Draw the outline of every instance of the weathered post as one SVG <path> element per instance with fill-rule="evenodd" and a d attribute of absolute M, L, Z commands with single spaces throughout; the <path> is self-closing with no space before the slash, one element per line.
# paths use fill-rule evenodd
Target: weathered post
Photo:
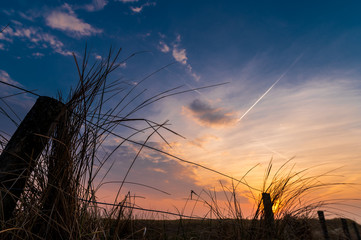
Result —
<path fill-rule="evenodd" d="M 347 240 L 351 240 L 351 237 L 347 222 L 347 220 L 343 218 L 341 218 L 342 225 L 343 231 L 345 235 Z"/>
<path fill-rule="evenodd" d="M 269 239 L 273 239 L 275 236 L 275 226 L 274 215 L 272 209 L 273 204 L 272 204 L 271 200 L 270 195 L 269 193 L 262 193 L 262 199 L 264 207 L 264 211 L 265 225 L 267 236 Z"/>
<path fill-rule="evenodd" d="M 58 119 L 65 111 L 65 105 L 58 101 L 52 98 L 43 96 L 38 98 L 36 102 L 13 135 L 0 156 L 0 195 L 1 199 L 0 206 L 0 219 L 7 221 L 11 218 L 17 202 L 21 194 L 23 193 L 26 182 L 34 168 L 37 160 L 43 150 L 49 139 L 48 139 Z"/>
<path fill-rule="evenodd" d="M 356 234 L 357 240 L 361 240 L 361 238 L 358 228 L 357 223 L 354 221 L 353 220 L 352 224 Z"/>
<path fill-rule="evenodd" d="M 324 214 L 324 213 L 325 212 L 321 211 L 316 212 L 318 213 L 319 221 L 323 232 L 324 238 L 326 240 L 330 240 L 330 239 L 327 228 L 325 219 Z"/>

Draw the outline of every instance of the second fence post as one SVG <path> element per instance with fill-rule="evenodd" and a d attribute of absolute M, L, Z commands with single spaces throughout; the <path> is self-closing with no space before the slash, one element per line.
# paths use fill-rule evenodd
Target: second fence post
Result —
<path fill-rule="evenodd" d="M 269 239 L 273 239 L 275 236 L 275 225 L 274 216 L 272 208 L 273 205 L 269 193 L 262 193 L 262 197 L 264 208 L 264 213 L 265 225 L 267 236 Z"/>
<path fill-rule="evenodd" d="M 319 221 L 323 232 L 324 238 L 326 240 L 330 240 L 330 239 L 327 228 L 325 219 L 324 214 L 324 213 L 325 212 L 321 211 L 316 212 L 318 213 Z"/>

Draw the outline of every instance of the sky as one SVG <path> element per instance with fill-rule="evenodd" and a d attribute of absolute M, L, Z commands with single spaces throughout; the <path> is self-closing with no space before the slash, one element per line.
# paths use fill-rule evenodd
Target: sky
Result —
<path fill-rule="evenodd" d="M 361 164 L 361 18 L 359 11 L 361 4 L 357 1 L 340 2 L 336 1 L 273 1 L 101 0 L 67 1 L 14 0 L 3 2 L 0 12 L 0 80 L 17 85 L 45 96 L 57 97 L 59 93 L 66 96 L 78 80 L 73 54 L 81 61 L 86 46 L 92 63 L 106 58 L 110 48 L 120 48 L 119 67 L 109 78 L 125 81 L 129 88 L 156 71 L 138 86 L 137 93 L 144 91 L 139 98 L 140 102 L 161 92 L 177 87 L 182 91 L 219 84 L 223 85 L 184 93 L 168 97 L 146 107 L 134 115 L 160 123 L 168 122 L 170 128 L 184 137 L 180 137 L 167 131 L 162 132 L 169 145 L 156 135 L 149 139 L 150 145 L 184 159 L 207 167 L 239 179 L 255 166 L 246 179 L 253 188 L 261 189 L 265 170 L 272 158 L 274 171 L 288 160 L 294 158 L 287 166 L 294 167 L 294 171 L 308 169 L 310 176 L 322 175 L 322 183 L 340 182 L 354 185 L 332 186 L 311 194 L 317 199 L 356 199 L 361 197 Z M 176 212 L 185 206 L 192 190 L 206 199 L 208 190 L 222 195 L 221 183 L 232 184 L 226 177 L 150 150 L 144 150 L 134 164 L 127 181 L 150 185 L 167 193 L 133 184 L 125 184 L 123 195 L 130 191 L 138 197 L 137 204 L 142 207 Z M 10 135 L 36 99 L 29 93 L 1 99 L 1 129 Z M 113 168 L 105 180 L 118 182 L 122 179 L 140 147 L 125 143 L 115 152 Z M 336 212 L 361 221 L 361 209 L 346 206 L 325 209 L 329 215 Z M 248 188 L 240 185 L 238 194 L 245 213 L 251 213 L 252 200 Z M 104 185 L 98 192 L 98 201 L 110 202 L 117 187 L 117 183 Z M 112 151 L 120 139 L 111 138 L 106 141 L 103 152 Z M 0 84 L 1 98 L 16 93 L 13 88 Z M 134 141 L 144 141 L 148 134 L 134 136 Z M 122 129 L 117 132 L 123 136 L 130 134 L 130 129 Z M 122 96 L 115 96 L 107 108 L 118 101 Z M 5 110 L 10 113 L 12 120 L 4 115 Z M 136 100 L 127 107 L 135 106 Z M 6 106 L 11 105 L 14 113 Z"/>

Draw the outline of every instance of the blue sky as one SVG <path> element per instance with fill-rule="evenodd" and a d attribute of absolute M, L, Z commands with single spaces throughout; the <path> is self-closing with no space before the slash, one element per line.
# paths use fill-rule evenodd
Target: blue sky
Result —
<path fill-rule="evenodd" d="M 91 61 L 98 61 L 107 54 L 110 47 L 122 48 L 120 60 L 125 59 L 133 53 L 141 52 L 124 63 L 112 76 L 135 84 L 152 72 L 170 63 L 175 63 L 153 76 L 140 86 L 147 91 L 141 96 L 145 99 L 159 92 L 182 85 L 184 90 L 220 83 L 228 82 L 227 85 L 168 98 L 148 107 L 138 114 L 159 122 L 170 121 L 174 130 L 185 136 L 185 140 L 172 136 L 168 136 L 173 148 L 168 150 L 186 159 L 209 166 L 236 177 L 240 177 L 255 164 L 261 163 L 261 167 L 249 178 L 256 184 L 262 179 L 265 166 L 273 156 L 276 165 L 294 156 L 299 169 L 325 163 L 328 169 L 340 168 L 338 181 L 351 182 L 360 182 L 361 138 L 361 60 L 361 19 L 359 2 L 321 1 L 193 1 L 98 0 L 80 1 L 14 1 L 3 2 L 0 14 L 0 26 L 4 27 L 9 24 L 0 35 L 0 80 L 20 85 L 41 95 L 56 97 L 59 90 L 65 94 L 76 84 L 77 74 L 72 53 L 81 59 L 86 43 L 91 56 Z M 140 189 L 140 194 L 147 195 L 147 205 L 159 201 L 178 201 L 187 195 L 189 188 L 200 189 L 214 185 L 220 177 L 168 160 L 149 155 L 149 161 L 136 166 L 137 171 L 129 177 L 142 183 L 151 179 L 162 179 L 157 186 L 169 191 L 176 186 L 185 186 L 170 199 Z M 22 116 L 31 106 L 35 99 L 28 95 L 6 99 Z M 2 97 L 14 91 L 1 84 Z M 361 196 L 359 190 L 345 194 L 351 197 Z M 2 117 L 4 125 L 14 129 L 13 124 Z M 154 144 L 162 148 L 160 139 L 153 139 Z M 263 98 L 262 95 L 279 79 L 277 83 Z M 116 171 L 111 175 L 116 179 L 118 175 Z M 108 146 L 115 145 L 110 140 Z M 240 117 L 247 112 L 240 122 Z"/>

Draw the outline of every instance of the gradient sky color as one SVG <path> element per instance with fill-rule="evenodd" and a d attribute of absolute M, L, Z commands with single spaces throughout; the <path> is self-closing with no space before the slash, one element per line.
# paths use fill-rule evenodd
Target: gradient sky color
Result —
<path fill-rule="evenodd" d="M 170 97 L 149 106 L 137 115 L 162 123 L 168 119 L 172 129 L 186 138 L 163 132 L 172 148 L 170 148 L 159 138 L 153 137 L 150 144 L 187 160 L 201 164 L 239 179 L 255 165 L 259 164 L 246 178 L 252 186 L 260 188 L 266 167 L 272 158 L 276 169 L 291 157 L 296 170 L 309 169 L 312 176 L 335 170 L 324 182 L 361 183 L 361 26 L 360 3 L 356 1 L 247 1 L 129 0 L 45 1 L 36 0 L 30 1 L 15 0 L 1 2 L 0 28 L 7 26 L 0 35 L 0 80 L 20 85 L 41 95 L 56 97 L 59 91 L 66 95 L 77 82 L 77 74 L 72 53 L 81 59 L 86 43 L 91 56 L 91 61 L 96 61 L 107 55 L 109 47 L 122 48 L 120 61 L 135 53 L 141 52 L 128 60 L 112 75 L 113 79 L 121 79 L 133 85 L 152 72 L 170 63 L 176 62 L 143 82 L 139 90 L 147 89 L 140 100 L 150 97 L 157 93 L 179 86 L 184 90 L 221 83 L 226 85 Z M 230 183 L 219 175 L 180 162 L 158 153 L 145 151 L 136 162 L 127 182 L 149 183 L 171 195 L 129 184 L 124 192 L 131 191 L 139 197 L 139 205 L 148 208 L 174 211 L 174 206 L 181 208 L 192 190 L 200 192 L 204 189 L 214 189 L 221 192 L 218 180 Z M 124 145 L 117 151 L 113 168 L 107 181 L 121 181 L 137 150 L 134 146 Z M 361 198 L 361 188 L 357 185 L 333 187 L 314 195 L 321 198 Z M 6 98 L 6 103 L 12 105 L 20 117 L 13 116 L 18 122 L 36 100 L 30 94 Z M 108 184 L 99 191 L 99 200 L 108 201 L 114 194 L 115 184 Z M 344 213 L 351 218 L 361 219 L 361 210 L 345 207 Z M 1 115 L 2 126 L 10 133 L 15 129 L 15 124 Z M 250 201 L 245 189 L 239 191 L 242 204 L 249 210 Z M 1 96 L 7 96 L 15 91 L 1 84 Z M 105 151 L 111 151 L 118 139 L 108 139 Z M 140 142 L 144 135 L 133 139 Z M 120 133 L 127 135 L 127 129 Z M 6 108 L 3 101 L 1 107 Z"/>

